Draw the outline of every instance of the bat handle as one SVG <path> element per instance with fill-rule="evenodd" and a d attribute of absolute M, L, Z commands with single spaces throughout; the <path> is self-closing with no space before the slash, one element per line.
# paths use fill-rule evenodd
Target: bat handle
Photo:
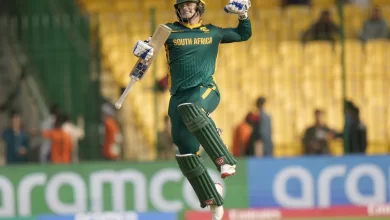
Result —
<path fill-rule="evenodd" d="M 119 110 L 121 107 L 128 94 L 130 91 L 130 90 L 137 80 L 135 77 L 131 77 L 131 80 L 127 86 L 125 90 L 122 94 L 118 101 L 116 102 L 115 107 Z"/>

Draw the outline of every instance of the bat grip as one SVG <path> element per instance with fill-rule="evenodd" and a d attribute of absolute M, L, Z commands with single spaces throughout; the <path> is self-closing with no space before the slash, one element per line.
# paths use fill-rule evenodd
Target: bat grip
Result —
<path fill-rule="evenodd" d="M 118 109 L 120 109 L 129 92 L 130 92 L 130 90 L 137 80 L 135 77 L 131 77 L 131 80 L 127 86 L 125 90 L 122 94 L 118 101 L 116 102 L 115 107 Z"/>

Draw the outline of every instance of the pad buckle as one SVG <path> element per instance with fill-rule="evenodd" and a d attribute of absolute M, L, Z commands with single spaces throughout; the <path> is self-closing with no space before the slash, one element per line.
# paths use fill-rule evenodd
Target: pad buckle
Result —
<path fill-rule="evenodd" d="M 214 200 L 212 199 L 208 199 L 210 200 L 206 200 L 205 203 L 207 205 L 213 205 L 214 204 Z"/>
<path fill-rule="evenodd" d="M 225 158 L 221 157 L 216 159 L 216 163 L 221 166 L 225 164 L 224 159 Z"/>

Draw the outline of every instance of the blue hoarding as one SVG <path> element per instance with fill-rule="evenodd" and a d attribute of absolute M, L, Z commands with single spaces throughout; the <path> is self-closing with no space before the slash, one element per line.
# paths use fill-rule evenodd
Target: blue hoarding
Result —
<path fill-rule="evenodd" d="M 37 220 L 73 220 L 76 218 L 72 215 L 62 215 L 64 216 L 56 215 L 42 215 L 37 217 Z"/>
<path fill-rule="evenodd" d="M 376 203 L 386 203 L 390 202 L 390 156 L 346 156 L 344 157 L 311 157 L 284 159 L 249 159 L 248 164 L 249 192 L 250 206 L 257 207 L 307 208 L 322 207 L 328 207 L 336 205 L 364 205 Z"/>

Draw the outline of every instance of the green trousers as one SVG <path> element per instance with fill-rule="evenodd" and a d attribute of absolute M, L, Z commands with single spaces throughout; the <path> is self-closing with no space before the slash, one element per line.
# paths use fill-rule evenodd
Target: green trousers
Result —
<path fill-rule="evenodd" d="M 178 92 L 170 98 L 168 113 L 171 120 L 172 128 L 172 136 L 174 144 L 178 147 L 180 154 L 196 154 L 199 150 L 200 144 L 195 136 L 189 131 L 184 123 L 178 110 L 178 105 L 185 103 L 192 103 L 197 105 L 203 109 L 207 114 L 212 113 L 217 107 L 220 101 L 220 94 L 217 85 L 214 83 L 212 83 L 206 87 L 201 86 Z M 215 123 L 210 119 L 214 125 L 215 128 Z"/>

